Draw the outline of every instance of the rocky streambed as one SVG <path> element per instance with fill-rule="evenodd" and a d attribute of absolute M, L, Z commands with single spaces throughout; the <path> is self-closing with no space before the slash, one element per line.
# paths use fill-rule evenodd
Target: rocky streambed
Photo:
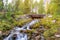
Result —
<path fill-rule="evenodd" d="M 57 40 L 57 38 L 59 39 L 59 37 L 56 38 L 56 36 L 53 35 L 57 35 L 55 33 L 57 33 L 57 32 L 54 32 L 57 31 L 54 29 L 55 31 L 53 31 L 51 32 L 52 29 L 51 29 L 51 27 L 50 27 L 51 25 L 50 24 L 55 24 L 56 21 L 53 19 L 41 16 L 43 19 L 40 19 L 40 16 L 35 16 L 35 18 L 34 18 L 34 16 L 33 17 L 30 14 L 29 17 L 26 17 L 26 18 L 24 17 L 19 20 L 17 20 L 14 22 L 15 27 L 12 27 L 12 29 L 11 30 L 8 30 L 4 32 L 1 32 L 0 40 Z M 9 37 L 10 34 L 14 34 L 14 35 L 12 35 Z M 55 21 L 52 23 L 53 20 Z M 39 17 L 38 19 L 37 17 Z M 47 36 L 46 38 L 45 36 Z M 5 39 L 6 37 L 7 39 Z M 16 28 L 14 29 L 14 28 Z M 12 31 L 12 30 L 14 30 Z M 52 33 L 50 34 L 50 33 Z M 19 36 L 19 35 L 21 35 Z M 32 17 L 32 18 L 31 18 Z M 33 18 L 33 19 L 32 18 Z M 36 18 L 36 19 L 35 18 Z M 55 27 L 54 27 L 55 28 Z M 22 29 L 22 30 L 21 29 Z M 14 33 L 15 33 L 15 34 Z M 25 35 L 25 36 L 24 36 Z M 20 36 L 21 36 L 21 37 Z M 16 37 L 17 37 L 17 38 Z M 16 38 L 16 39 L 15 38 Z M 56 39 L 55 38 L 56 38 Z"/>
<path fill-rule="evenodd" d="M 23 26 L 22 26 L 22 28 L 19 27 L 15 27 L 15 29 L 13 28 L 13 31 L 9 32 L 7 31 L 8 35 L 5 34 L 5 35 L 3 35 L 4 39 L 1 40 L 11 40 L 11 39 L 9 39 L 10 37 L 16 37 L 16 35 L 15 34 L 12 36 L 13 33 L 15 32 L 18 33 L 18 30 L 20 33 L 22 33 L 22 36 L 23 34 L 27 34 L 27 37 L 26 37 L 27 39 L 26 40 L 40 40 L 41 39 L 41 40 L 44 40 L 44 36 L 43 37 L 44 27 L 42 26 L 39 27 L 39 28 L 34 29 L 30 27 L 36 23 L 40 21 L 38 19 L 35 19 L 33 20 L 29 23 Z M 15 39 L 15 40 L 18 40 L 18 39 Z M 6 37 L 7 39 L 5 39 Z M 11 36 L 10 35 L 11 34 Z M 14 36 L 15 35 L 15 36 Z M 13 40 L 13 39 L 12 39 Z M 20 40 L 20 39 L 19 40 Z M 22 39 L 21 39 L 22 40 Z M 25 40 L 25 39 L 24 40 Z"/>

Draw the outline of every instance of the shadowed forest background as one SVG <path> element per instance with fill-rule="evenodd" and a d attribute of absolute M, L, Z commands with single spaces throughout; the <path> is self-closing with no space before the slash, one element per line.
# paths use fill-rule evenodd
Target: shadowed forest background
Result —
<path fill-rule="evenodd" d="M 35 30 L 38 29 L 40 26 L 43 26 L 46 30 L 43 32 L 43 34 L 46 40 L 55 40 L 56 39 L 56 40 L 60 40 L 60 0 L 40 0 L 40 1 L 38 1 L 36 0 L 34 1 L 34 0 L 12 0 L 12 2 L 9 3 L 8 0 L 6 0 L 4 1 L 4 0 L 0 0 L 0 38 L 2 40 L 2 35 L 8 35 L 10 31 L 11 30 L 15 27 L 18 26 L 21 27 L 27 23 L 34 19 L 31 18 L 27 18 L 26 15 L 33 15 L 33 14 L 37 15 L 38 14 L 39 15 L 39 14 L 46 15 L 44 18 L 41 19 L 39 18 L 40 22 L 35 23 L 34 25 L 31 26 L 31 28 L 32 30 L 27 30 L 27 33 L 29 33 L 31 35 L 33 32 L 37 32 Z M 39 35 L 39 32 L 42 32 L 43 30 L 38 32 Z M 55 35 L 58 35 L 58 36 Z M 32 40 L 32 39 L 29 39 Z M 59 36 L 59 37 L 58 37 Z M 56 37 L 57 37 L 57 38 Z M 33 39 L 34 40 L 34 39 Z M 37 40 L 38 40 L 38 39 Z"/>

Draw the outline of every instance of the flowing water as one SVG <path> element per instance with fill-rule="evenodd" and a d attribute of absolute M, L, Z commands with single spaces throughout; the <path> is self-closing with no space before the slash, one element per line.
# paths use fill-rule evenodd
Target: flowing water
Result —
<path fill-rule="evenodd" d="M 30 26 L 36 23 L 37 22 L 39 21 L 36 19 L 34 20 L 33 20 L 29 23 L 25 25 L 21 28 L 20 27 L 16 27 L 12 30 L 11 31 L 8 37 L 4 38 L 4 40 L 29 40 L 26 38 L 28 38 L 26 33 L 21 33 L 20 30 L 26 30 L 26 29 L 30 30 Z M 13 39 L 14 34 L 16 37 Z"/>
<path fill-rule="evenodd" d="M 42 33 L 41 34 L 41 39 L 39 40 L 45 40 L 45 39 Z"/>

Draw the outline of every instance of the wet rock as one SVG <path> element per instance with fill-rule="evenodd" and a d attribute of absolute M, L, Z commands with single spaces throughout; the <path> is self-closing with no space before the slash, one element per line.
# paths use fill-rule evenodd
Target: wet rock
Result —
<path fill-rule="evenodd" d="M 60 34 L 58 34 L 56 35 L 54 36 L 60 38 Z"/>
<path fill-rule="evenodd" d="M 51 18 L 53 16 L 51 14 L 47 14 L 49 15 L 47 16 Z"/>
<path fill-rule="evenodd" d="M 2 31 L 0 31 L 0 36 L 2 36 Z"/>
<path fill-rule="evenodd" d="M 39 40 L 40 39 L 40 35 L 39 35 L 35 37 L 35 40 Z"/>

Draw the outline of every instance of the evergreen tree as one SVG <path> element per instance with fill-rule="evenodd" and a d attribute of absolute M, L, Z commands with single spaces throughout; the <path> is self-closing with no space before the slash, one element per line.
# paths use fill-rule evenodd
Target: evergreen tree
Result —
<path fill-rule="evenodd" d="M 44 1 L 42 0 L 40 0 L 39 5 L 38 9 L 39 8 L 38 12 L 41 14 L 42 13 L 44 13 Z"/>
<path fill-rule="evenodd" d="M 33 4 L 33 0 L 30 0 L 30 2 L 31 12 L 33 12 L 34 5 Z"/>
<path fill-rule="evenodd" d="M 60 14 L 60 0 L 51 0 L 50 5 L 50 13 L 53 14 Z"/>
<path fill-rule="evenodd" d="M 0 12 L 3 8 L 3 0 L 0 0 Z"/>
<path fill-rule="evenodd" d="M 17 0 L 14 7 L 15 7 L 15 13 L 19 15 L 22 14 L 23 14 L 24 2 L 23 4 L 22 0 Z"/>
<path fill-rule="evenodd" d="M 30 13 L 30 2 L 29 4 L 30 0 L 25 0 L 24 3 L 24 13 L 26 14 Z"/>
<path fill-rule="evenodd" d="M 45 12 L 47 14 L 51 13 L 50 12 L 50 5 L 48 1 L 49 0 L 46 0 Z"/>

